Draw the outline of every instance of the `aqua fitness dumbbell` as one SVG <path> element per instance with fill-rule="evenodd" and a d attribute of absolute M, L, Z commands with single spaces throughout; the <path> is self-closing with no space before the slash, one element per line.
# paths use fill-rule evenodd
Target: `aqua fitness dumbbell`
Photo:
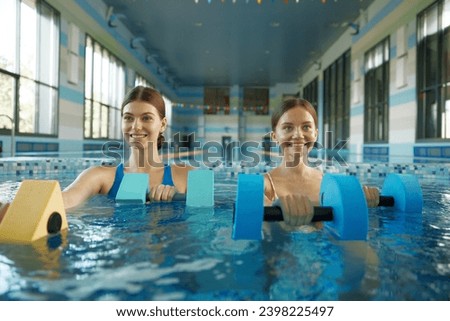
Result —
<path fill-rule="evenodd" d="M 214 172 L 207 170 L 193 170 L 188 172 L 187 187 L 187 194 L 178 193 L 174 195 L 173 200 L 176 201 L 186 201 L 186 206 L 193 207 L 210 207 L 214 206 Z M 125 173 L 115 199 L 117 203 L 128 203 L 145 204 L 146 202 L 149 191 L 149 175 L 146 173 Z"/>
<path fill-rule="evenodd" d="M 322 180 L 320 191 L 320 207 L 315 207 L 313 221 L 325 221 L 325 227 L 340 240 L 366 240 L 368 231 L 368 210 L 365 196 L 360 183 L 355 176 L 339 174 L 325 174 Z M 262 175 L 254 174 L 239 174 L 238 178 L 237 195 L 234 209 L 232 238 L 236 240 L 240 239 L 259 240 L 262 238 L 262 224 L 263 220 L 278 220 L 282 219 L 282 214 L 280 209 L 276 207 L 264 207 L 263 192 L 264 194 L 264 179 Z"/>
<path fill-rule="evenodd" d="M 0 222 L 0 243 L 31 243 L 43 237 L 68 229 L 68 225 L 60 187 L 58 181 L 48 180 L 24 180 L 21 184 L 14 199 L 8 207 L 3 217 Z"/>
<path fill-rule="evenodd" d="M 392 207 L 400 211 L 409 213 L 414 212 L 421 212 L 423 205 L 423 196 L 421 187 L 416 176 L 411 174 L 398 174 L 392 173 L 387 176 L 383 184 L 380 197 L 379 206 Z"/>

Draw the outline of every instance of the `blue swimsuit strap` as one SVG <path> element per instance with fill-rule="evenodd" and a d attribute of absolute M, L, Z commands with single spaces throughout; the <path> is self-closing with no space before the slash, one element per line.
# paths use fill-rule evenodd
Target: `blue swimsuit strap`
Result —
<path fill-rule="evenodd" d="M 124 175 L 124 167 L 123 163 L 120 163 L 116 168 L 115 177 L 114 182 L 109 192 L 108 193 L 108 197 L 111 198 L 115 199 L 116 196 L 120 186 L 122 180 Z"/>
<path fill-rule="evenodd" d="M 164 174 L 162 184 L 164 185 L 175 186 L 172 178 L 171 167 L 170 165 L 165 165 L 164 168 Z"/>

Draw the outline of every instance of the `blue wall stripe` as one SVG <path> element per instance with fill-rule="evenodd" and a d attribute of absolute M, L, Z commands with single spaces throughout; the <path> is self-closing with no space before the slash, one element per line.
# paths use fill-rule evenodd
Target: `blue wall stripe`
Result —
<path fill-rule="evenodd" d="M 397 56 L 397 47 L 398 46 L 394 45 L 390 48 L 390 59 L 396 58 Z"/>
<path fill-rule="evenodd" d="M 248 128 L 249 127 L 245 128 L 245 130 L 246 133 L 250 133 L 263 134 L 263 135 L 268 133 L 269 131 L 270 133 L 270 129 L 269 127 L 253 128 Z"/>
<path fill-rule="evenodd" d="M 360 105 L 356 105 L 356 107 L 352 107 L 350 110 L 350 113 L 351 117 L 356 116 L 362 115 L 364 112 L 364 105 L 362 104 L 358 104 Z"/>
<path fill-rule="evenodd" d="M 396 94 L 390 96 L 390 100 L 389 103 L 390 107 L 395 107 L 395 106 L 413 102 L 415 102 L 416 98 L 416 92 L 415 88 L 410 88 L 412 89 L 405 90 Z"/>
<path fill-rule="evenodd" d="M 404 0 L 392 0 L 375 15 L 372 20 L 371 20 L 364 26 L 360 29 L 358 34 L 352 37 L 352 43 L 354 43 L 358 41 L 364 36 L 373 28 L 383 21 L 382 20 L 391 12 L 394 11 L 396 7 L 400 5 L 403 1 Z"/>
<path fill-rule="evenodd" d="M 78 55 L 84 59 L 85 57 L 85 46 L 84 44 L 80 44 L 78 50 Z"/>
<path fill-rule="evenodd" d="M 61 31 L 60 34 L 60 45 L 67 48 L 68 46 L 68 38 L 67 34 Z"/>
<path fill-rule="evenodd" d="M 407 42 L 408 48 L 411 49 L 415 47 L 416 47 L 417 39 L 416 33 L 415 32 L 409 36 Z"/>
<path fill-rule="evenodd" d="M 203 115 L 203 110 L 201 109 L 185 107 L 185 108 L 174 107 L 173 110 L 172 108 L 174 114 L 179 115 L 190 115 L 194 116 Z"/>
<path fill-rule="evenodd" d="M 225 127 L 207 127 L 205 128 L 205 132 L 210 133 L 233 133 L 238 132 L 238 128 L 227 127 L 227 125 L 225 129 Z"/>
<path fill-rule="evenodd" d="M 73 89 L 64 86 L 60 86 L 60 92 L 59 90 L 60 95 L 60 99 L 66 100 L 80 105 L 84 107 L 84 94 Z"/>

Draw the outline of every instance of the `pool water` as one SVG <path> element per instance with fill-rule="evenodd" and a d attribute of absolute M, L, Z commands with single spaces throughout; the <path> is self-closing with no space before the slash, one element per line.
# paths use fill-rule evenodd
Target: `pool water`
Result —
<path fill-rule="evenodd" d="M 424 209 L 422 213 L 405 214 L 386 208 L 369 209 L 369 233 L 367 242 L 347 242 L 336 240 L 327 231 L 308 228 L 288 230 L 279 223 L 265 223 L 263 241 L 235 241 L 231 239 L 233 207 L 236 190 L 236 176 L 229 173 L 215 172 L 215 207 L 211 209 L 186 208 L 183 203 L 154 203 L 146 206 L 117 205 L 103 196 L 94 197 L 77 209 L 68 211 L 69 231 L 28 245 L 0 244 L 0 300 L 450 300 L 450 182 L 421 180 L 424 196 Z M 11 200 L 20 183 L 12 179 L 0 183 L 0 193 Z M 361 182 L 382 186 L 382 178 L 361 178 Z M 62 187 L 68 185 L 74 177 L 60 177 Z"/>

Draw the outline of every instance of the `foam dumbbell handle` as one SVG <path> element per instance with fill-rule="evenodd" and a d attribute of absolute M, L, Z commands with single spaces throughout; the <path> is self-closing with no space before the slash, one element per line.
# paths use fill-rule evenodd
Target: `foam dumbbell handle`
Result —
<path fill-rule="evenodd" d="M 175 193 L 172 199 L 172 201 L 186 201 L 186 194 L 184 193 Z"/>
<path fill-rule="evenodd" d="M 186 194 L 184 193 L 175 193 L 173 197 L 172 196 L 172 201 L 178 201 L 182 202 L 186 201 Z M 146 200 L 149 201 L 151 201 L 150 197 L 148 194 Z"/>
<path fill-rule="evenodd" d="M 326 221 L 333 221 L 333 211 L 332 207 L 324 206 L 319 207 L 314 207 L 314 215 L 311 222 Z M 278 206 L 265 206 L 264 209 L 264 221 L 272 222 L 277 221 L 283 221 L 283 216 L 281 208 Z"/>
<path fill-rule="evenodd" d="M 395 202 L 394 197 L 390 196 L 386 196 L 380 195 L 379 200 L 378 206 L 390 207 L 394 207 L 395 206 Z"/>

